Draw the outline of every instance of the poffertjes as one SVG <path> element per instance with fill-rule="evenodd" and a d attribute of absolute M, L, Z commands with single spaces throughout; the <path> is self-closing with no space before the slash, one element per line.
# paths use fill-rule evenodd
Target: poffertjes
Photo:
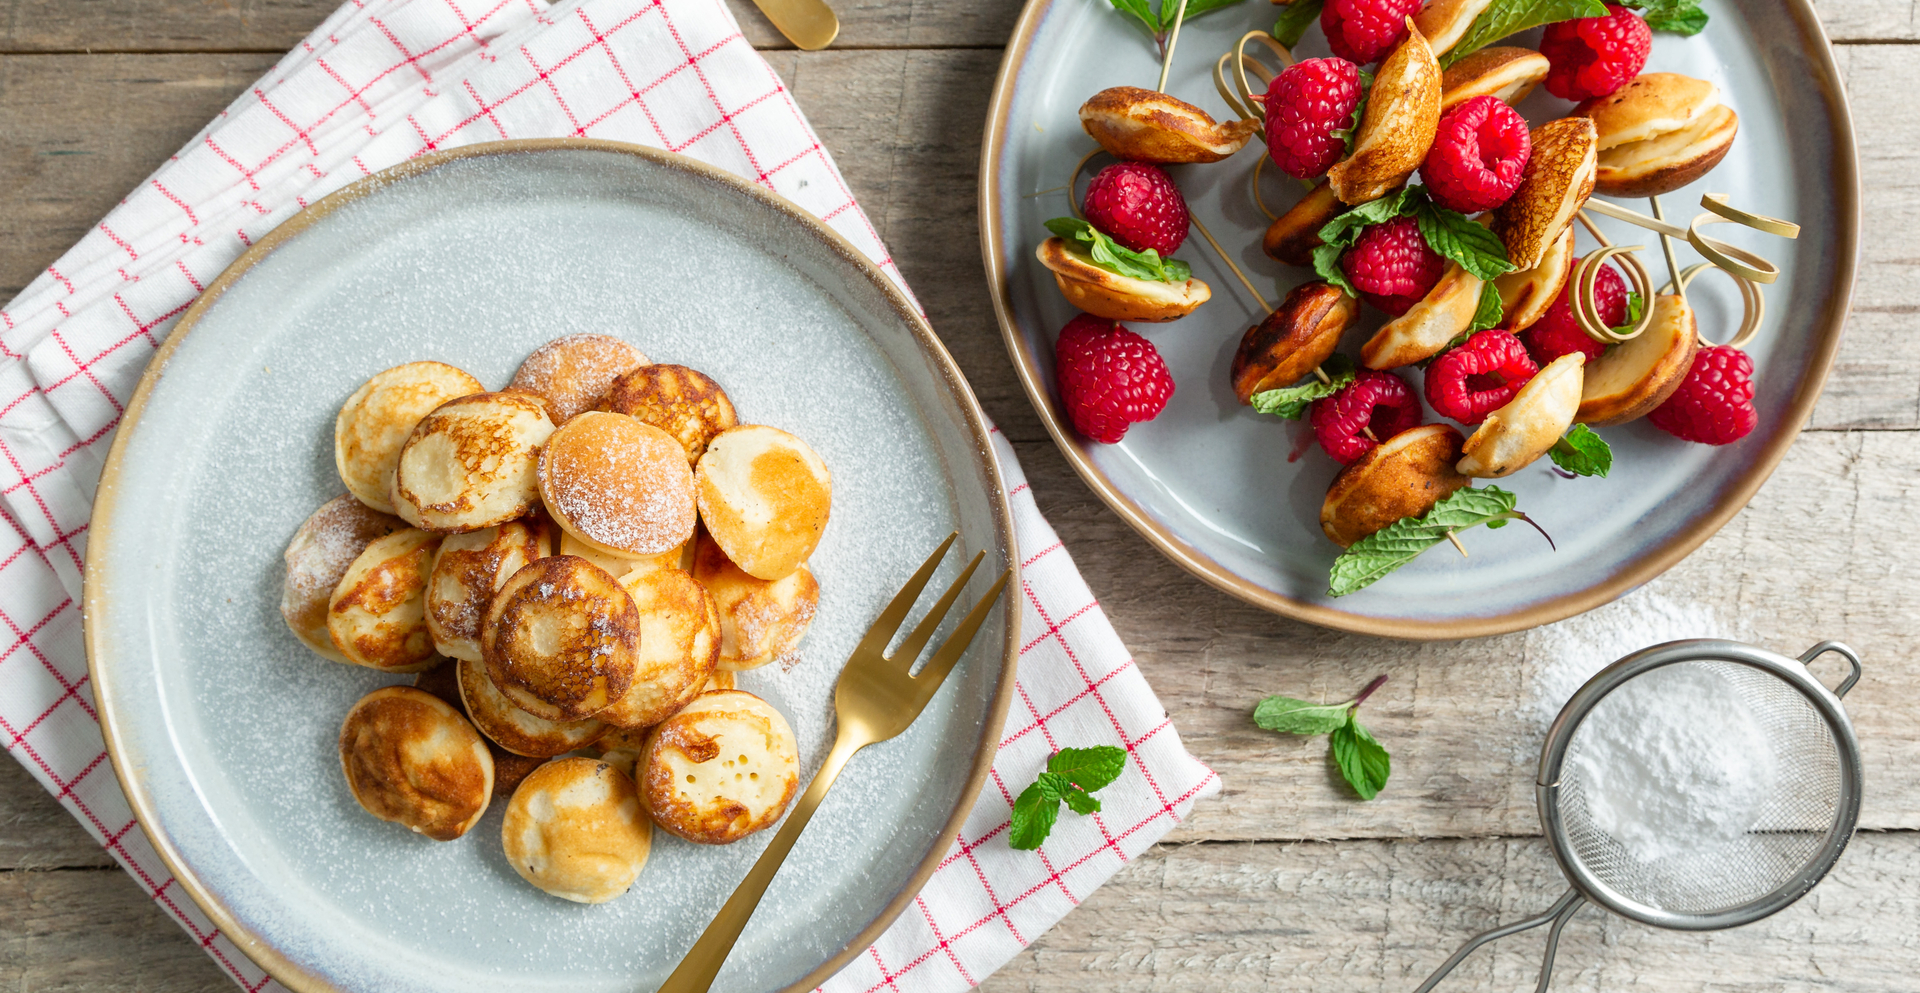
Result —
<path fill-rule="evenodd" d="M 508 861 L 525 880 L 548 894 L 578 903 L 601 904 L 625 893 L 642 872 L 650 853 L 651 825 L 643 812 L 632 779 L 612 765 L 595 759 L 576 757 L 548 762 L 524 779 L 509 803 L 502 824 L 502 843 Z"/>
<path fill-rule="evenodd" d="M 806 443 L 785 431 L 762 425 L 742 425 L 718 434 L 699 459 L 696 480 L 700 521 L 728 558 L 748 574 L 764 580 L 779 580 L 798 568 L 812 553 L 827 525 L 831 504 L 832 479 L 826 465 Z"/>
<path fill-rule="evenodd" d="M 628 416 L 606 412 L 585 412 L 570 420 L 549 439 L 539 459 L 539 492 L 555 522 L 577 539 L 608 554 L 638 558 L 662 554 L 681 546 L 692 534 L 696 517 L 692 475 L 679 442 L 663 431 Z"/>
<path fill-rule="evenodd" d="M 491 800 L 504 802 L 527 774 L 544 762 L 546 758 L 519 755 L 504 749 L 478 726 L 460 691 L 458 671 L 463 662 L 449 659 L 416 674 L 413 686 L 438 698 L 462 713 L 486 739 L 494 768 Z"/>
<path fill-rule="evenodd" d="M 492 595 L 519 569 L 552 553 L 552 528 L 543 518 L 531 517 L 495 527 L 444 537 L 436 554 L 427 589 L 426 619 L 437 650 L 450 658 L 473 660 L 481 659 L 481 629 Z"/>
<path fill-rule="evenodd" d="M 493 684 L 518 707 L 550 721 L 571 721 L 594 716 L 625 694 L 632 680 L 640 647 L 640 618 L 631 596 L 605 571 L 580 558 L 562 555 L 537 560 L 514 574 L 493 597 L 483 628 L 482 655 Z"/>
<path fill-rule="evenodd" d="M 719 659 L 721 637 L 719 616 L 713 598 L 691 575 L 673 567 L 631 573 L 620 581 L 633 598 L 640 616 L 641 636 L 633 679 L 626 693 L 595 717 L 602 721 L 625 728 L 647 727 L 659 723 L 703 690 Z"/>
<path fill-rule="evenodd" d="M 663 430 L 681 443 L 690 463 L 695 462 L 717 434 L 738 424 L 735 408 L 723 388 L 710 377 L 698 371 L 681 365 L 658 364 L 639 368 L 622 376 L 613 383 L 606 402 L 607 411 L 628 415 Z"/>
<path fill-rule="evenodd" d="M 470 374 L 443 362 L 421 361 L 394 367 L 372 377 L 348 398 L 335 419 L 335 457 L 337 471 L 350 493 L 371 508 L 388 514 L 396 511 L 390 501 L 390 489 L 402 449 L 420 420 L 448 400 L 484 391 L 482 384 Z"/>
<path fill-rule="evenodd" d="M 301 525 L 283 554 L 286 567 L 280 610 L 290 629 L 307 647 L 326 658 L 346 664 L 350 660 L 334 646 L 328 632 L 328 607 L 332 594 L 351 565 L 370 542 L 406 527 L 404 522 L 394 516 L 371 509 L 351 495 L 342 495 L 322 505 Z"/>
<path fill-rule="evenodd" d="M 811 572 L 803 565 L 776 581 L 761 580 L 745 573 L 702 531 L 696 538 L 693 576 L 708 590 L 719 613 L 721 635 L 718 668 L 735 672 L 759 667 L 790 653 L 808 630 L 818 604 L 820 589 Z"/>
<path fill-rule="evenodd" d="M 704 844 L 729 844 L 775 823 L 796 793 L 799 764 L 796 741 L 784 715 L 760 698 L 743 690 L 703 693 L 676 714 L 654 728 L 636 765 L 636 777 L 646 809 L 660 827 L 688 841 Z"/>
<path fill-rule="evenodd" d="M 438 660 L 425 616 L 425 590 L 441 536 L 407 527 L 369 543 L 339 581 L 328 603 L 327 628 L 332 645 L 351 663 L 392 672 L 415 672 L 431 666 Z"/>
<path fill-rule="evenodd" d="M 543 401 L 519 393 L 486 393 L 457 398 L 436 408 L 418 423 L 402 450 L 389 499 L 399 517 L 423 529 L 445 533 L 458 533 L 490 527 L 527 515 L 539 498 L 537 461 L 555 427 Z"/>
<path fill-rule="evenodd" d="M 610 388 L 617 378 L 649 363 L 646 355 L 624 340 L 606 335 L 582 333 L 554 339 L 531 353 L 516 372 L 506 390 L 539 396 L 545 401 L 555 425 L 563 424 L 578 413 L 598 408 L 607 398 Z"/>
<path fill-rule="evenodd" d="M 593 744 L 608 731 L 608 725 L 594 718 L 571 721 L 550 721 L 527 712 L 507 698 L 492 681 L 483 662 L 460 659 L 453 664 L 458 692 L 466 711 L 477 730 L 505 751 L 516 755 L 544 759 Z"/>
<path fill-rule="evenodd" d="M 450 841 L 466 833 L 483 815 L 492 794 L 494 771 L 491 755 L 483 739 L 456 709 L 431 694 L 412 687 L 387 686 L 365 695 L 347 714 L 338 737 L 341 760 L 350 791 L 363 808 L 380 819 L 401 824 L 434 840 Z"/>

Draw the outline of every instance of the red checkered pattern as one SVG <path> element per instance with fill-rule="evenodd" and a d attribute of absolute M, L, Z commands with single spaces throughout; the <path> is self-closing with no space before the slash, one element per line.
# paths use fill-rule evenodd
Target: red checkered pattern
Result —
<path fill-rule="evenodd" d="M 145 364 L 181 314 L 216 275 L 253 242 L 304 206 L 350 182 L 425 151 L 505 138 L 592 136 L 666 148 L 710 162 L 776 191 L 822 217 L 897 280 L 893 261 L 779 79 L 751 48 L 719 0 L 349 0 L 0 312 L 0 660 L 0 740 L 244 988 L 280 990 L 210 924 L 173 881 L 134 819 L 106 760 L 88 683 L 77 602 L 92 495 L 113 430 Z M 873 947 L 823 987 L 839 992 L 971 988 L 1172 827 L 1219 780 L 1187 752 L 1028 492 L 1011 448 L 995 435 L 1025 556 L 1020 586 L 1025 620 L 1018 695 L 991 778 L 954 847 L 911 908 Z M 1011 802 L 1057 746 L 1123 745 L 1133 770 L 1103 793 L 1104 811 L 1088 817 L 1066 814 L 1040 852 L 1012 852 L 1004 842 Z"/>

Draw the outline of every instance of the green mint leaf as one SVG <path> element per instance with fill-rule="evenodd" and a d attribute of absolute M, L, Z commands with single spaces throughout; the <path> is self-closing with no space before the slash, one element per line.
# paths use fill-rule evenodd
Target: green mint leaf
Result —
<path fill-rule="evenodd" d="M 1009 829 L 1009 847 L 1026 851 L 1036 849 L 1048 836 L 1058 816 L 1060 803 L 1059 798 L 1044 795 L 1041 784 L 1036 782 L 1021 793 L 1013 805 Z"/>
<path fill-rule="evenodd" d="M 1035 784 L 1041 791 L 1042 795 L 1055 800 L 1061 799 L 1076 789 L 1072 781 L 1069 777 L 1048 771 L 1039 774 Z"/>
<path fill-rule="evenodd" d="M 1343 248 L 1351 246 L 1365 228 L 1400 216 L 1407 208 L 1411 198 L 1420 195 L 1418 187 L 1407 187 L 1372 201 L 1351 208 L 1327 222 L 1317 234 L 1328 245 L 1336 244 Z"/>
<path fill-rule="evenodd" d="M 1645 15 L 1645 20 L 1651 30 L 1669 32 L 1689 36 L 1697 34 L 1705 27 L 1709 19 L 1697 0 L 1625 0 L 1624 6 L 1642 10 Z"/>
<path fill-rule="evenodd" d="M 1490 280 L 1515 269 L 1500 238 L 1488 228 L 1473 221 L 1461 213 L 1436 205 L 1427 200 L 1422 189 L 1412 211 L 1422 235 L 1432 250 L 1458 264 L 1466 271 L 1483 280 Z"/>
<path fill-rule="evenodd" d="M 1048 773 L 1060 776 L 1087 792 L 1096 791 L 1114 782 L 1126 768 L 1127 750 L 1114 746 L 1095 746 L 1088 748 L 1068 748 L 1058 751 L 1048 762 Z"/>
<path fill-rule="evenodd" d="M 1347 278 L 1339 261 L 1347 246 L 1322 243 L 1313 249 L 1312 256 L 1313 265 L 1316 272 L 1323 280 L 1341 289 L 1351 297 L 1358 298 L 1358 291 Z"/>
<path fill-rule="evenodd" d="M 1474 21 L 1466 32 L 1440 61 L 1443 68 L 1449 67 L 1465 56 L 1509 35 L 1535 27 L 1568 19 L 1607 16 L 1606 5 L 1599 0 L 1494 0 Z"/>
<path fill-rule="evenodd" d="M 1146 0 L 1108 0 L 1115 9 L 1133 17 L 1153 36 L 1157 39 L 1160 33 L 1158 18 L 1150 8 Z"/>
<path fill-rule="evenodd" d="M 1435 504 L 1426 514 L 1402 519 L 1354 543 L 1335 560 L 1329 574 L 1329 596 L 1340 597 L 1359 591 L 1401 567 L 1432 546 L 1446 539 L 1448 531 L 1460 531 L 1479 525 L 1497 527 L 1518 516 L 1515 495 L 1493 486 L 1462 488 Z"/>
<path fill-rule="evenodd" d="M 1188 0 L 1184 20 L 1189 22 L 1198 17 L 1242 2 L 1242 0 Z M 1171 31 L 1176 15 L 1179 11 L 1179 0 L 1160 0 L 1161 12 L 1161 24 L 1163 31 Z"/>
<path fill-rule="evenodd" d="M 1612 464 L 1613 456 L 1610 447 L 1604 439 L 1584 424 L 1577 424 L 1550 448 L 1548 453 L 1553 462 L 1568 472 L 1581 476 L 1607 477 Z"/>
<path fill-rule="evenodd" d="M 1611 329 L 1616 333 L 1624 335 L 1632 330 L 1642 318 L 1644 313 L 1644 300 L 1637 291 L 1629 291 L 1627 298 L 1627 313 L 1624 323 Z"/>
<path fill-rule="evenodd" d="M 1343 140 L 1345 154 L 1351 155 L 1355 139 L 1360 128 L 1370 95 L 1370 90 L 1374 79 L 1373 74 L 1361 67 L 1358 71 L 1361 89 L 1360 97 L 1350 117 L 1350 122 L 1347 127 L 1336 129 L 1329 133 Z"/>
<path fill-rule="evenodd" d="M 1467 334 L 1496 327 L 1504 320 L 1504 302 L 1493 280 L 1485 280 L 1482 284 L 1479 302 L 1474 316 L 1468 330 Z"/>
<path fill-rule="evenodd" d="M 1189 263 L 1174 259 L 1161 259 L 1156 250 L 1135 252 L 1120 245 L 1086 221 L 1069 217 L 1058 217 L 1043 222 L 1048 230 L 1066 241 L 1069 248 L 1087 255 L 1094 264 L 1117 274 L 1131 278 L 1170 283 L 1184 282 L 1192 275 Z"/>
<path fill-rule="evenodd" d="M 1312 735 L 1328 734 L 1346 725 L 1353 709 L 1351 701 L 1334 704 L 1316 704 L 1283 696 L 1269 696 L 1260 701 L 1253 713 L 1255 724 L 1266 730 L 1289 734 Z"/>
<path fill-rule="evenodd" d="M 1352 360 L 1336 352 L 1321 367 L 1328 377 L 1328 382 L 1322 384 L 1317 377 L 1297 386 L 1264 391 L 1250 396 L 1250 403 L 1255 411 L 1294 420 L 1301 418 L 1313 401 L 1334 394 L 1357 378 Z"/>
<path fill-rule="evenodd" d="M 1098 812 L 1102 809 L 1100 801 L 1086 792 L 1078 790 L 1070 790 L 1062 797 L 1070 809 L 1083 816 Z"/>
<path fill-rule="evenodd" d="M 1363 800 L 1371 800 L 1384 788 L 1391 774 L 1390 756 L 1384 747 L 1350 714 L 1348 720 L 1331 734 L 1330 742 L 1332 755 L 1343 776 Z"/>
<path fill-rule="evenodd" d="M 1273 37 L 1283 45 L 1290 49 L 1297 45 L 1306 30 L 1318 20 L 1324 5 L 1324 0 L 1293 0 L 1284 7 L 1272 33 Z"/>

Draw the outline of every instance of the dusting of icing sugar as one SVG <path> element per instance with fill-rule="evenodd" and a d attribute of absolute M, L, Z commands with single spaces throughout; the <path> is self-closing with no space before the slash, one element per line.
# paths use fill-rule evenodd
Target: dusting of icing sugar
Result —
<path fill-rule="evenodd" d="M 554 422 L 559 424 L 582 412 L 594 409 L 606 398 L 615 379 L 637 367 L 650 364 L 646 355 L 625 340 L 601 334 L 577 333 L 553 339 L 529 355 L 516 372 L 507 389 L 535 394 L 547 400 Z"/>
<path fill-rule="evenodd" d="M 692 476 L 681 448 L 669 435 L 622 415 L 607 414 L 575 420 L 550 440 L 540 465 L 542 491 L 551 512 L 582 537 L 608 547 L 642 555 L 660 554 L 679 546 L 692 531 L 695 513 Z"/>

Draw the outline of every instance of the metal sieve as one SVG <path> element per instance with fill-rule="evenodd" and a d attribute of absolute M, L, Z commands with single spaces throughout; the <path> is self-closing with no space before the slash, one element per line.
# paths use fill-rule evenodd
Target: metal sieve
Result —
<path fill-rule="evenodd" d="M 1551 924 L 1535 993 L 1548 989 L 1558 942 L 1568 920 L 1590 900 L 1629 920 L 1669 929 L 1710 931 L 1747 924 L 1778 912 L 1804 895 L 1827 874 L 1854 833 L 1863 788 L 1858 741 L 1840 700 L 1861 677 L 1861 660 L 1848 646 L 1827 640 L 1794 660 L 1744 643 L 1698 638 L 1661 644 L 1626 656 L 1599 672 L 1570 699 L 1551 726 L 1541 756 L 1536 795 L 1543 831 L 1571 888 L 1543 914 L 1484 932 L 1467 941 L 1415 991 L 1427 993 L 1478 947 L 1499 938 Z M 1679 666 L 1707 671 L 1752 714 L 1772 753 L 1772 790 L 1756 804 L 1753 824 L 1738 835 L 1695 848 L 1643 858 L 1598 825 L 1589 799 L 1596 788 L 1581 757 L 1593 739 L 1582 732 L 1586 719 L 1609 694 L 1655 670 Z M 1840 653 L 1851 665 L 1851 673 L 1831 692 L 1810 674 L 1806 665 L 1827 652 Z"/>

